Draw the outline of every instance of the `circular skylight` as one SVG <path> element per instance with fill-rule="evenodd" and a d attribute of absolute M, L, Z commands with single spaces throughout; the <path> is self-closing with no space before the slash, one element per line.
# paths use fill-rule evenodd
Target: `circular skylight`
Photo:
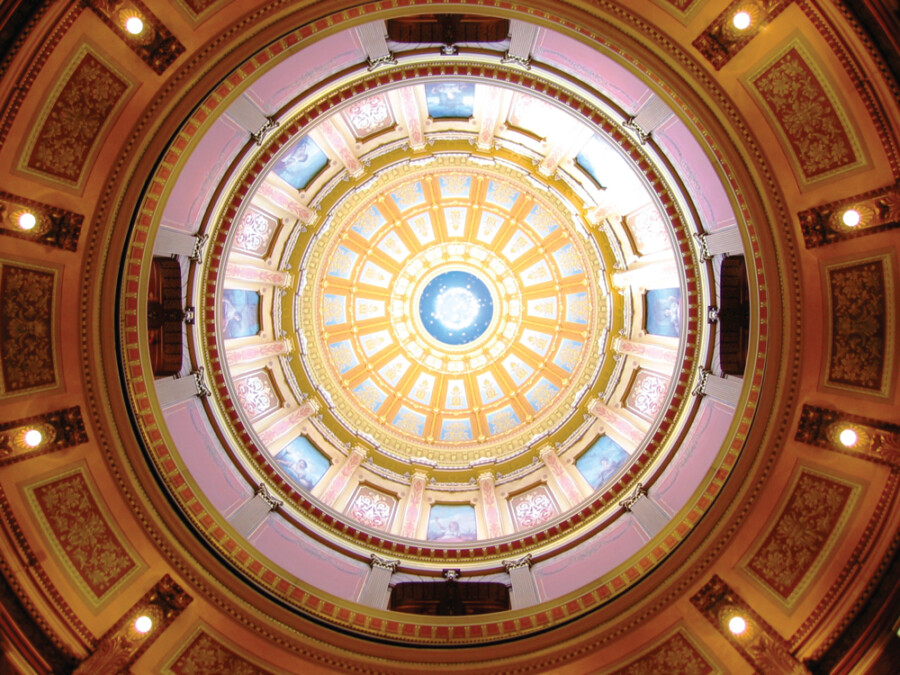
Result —
<path fill-rule="evenodd" d="M 422 292 L 419 302 L 420 318 L 427 331 L 440 342 L 452 345 L 462 345 L 472 342 L 483 334 L 490 324 L 493 313 L 493 302 L 487 286 L 472 273 L 459 270 L 452 270 L 438 275 L 427 284 Z"/>

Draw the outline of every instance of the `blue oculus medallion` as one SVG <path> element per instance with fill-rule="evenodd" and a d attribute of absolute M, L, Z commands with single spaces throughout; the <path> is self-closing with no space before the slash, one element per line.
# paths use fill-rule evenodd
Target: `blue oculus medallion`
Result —
<path fill-rule="evenodd" d="M 473 274 L 462 271 L 448 271 L 438 275 L 426 285 L 419 299 L 419 312 L 422 323 L 431 336 L 444 344 L 453 345 L 463 345 L 475 340 L 483 334 L 490 324 L 493 314 L 493 302 L 487 286 Z"/>

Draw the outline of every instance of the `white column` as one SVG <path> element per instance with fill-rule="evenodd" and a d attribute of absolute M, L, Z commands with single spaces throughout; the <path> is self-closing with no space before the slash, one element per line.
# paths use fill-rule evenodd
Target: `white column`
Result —
<path fill-rule="evenodd" d="M 161 256 L 180 255 L 189 258 L 194 259 L 199 256 L 200 248 L 205 241 L 205 237 L 201 238 L 191 234 L 174 230 L 162 226 L 158 229 L 156 238 L 154 242 L 154 254 Z"/>
<path fill-rule="evenodd" d="M 650 540 L 664 528 L 669 522 L 670 518 L 664 511 L 648 494 L 646 489 L 639 483 L 631 495 L 619 503 L 625 510 L 631 512 L 638 524 Z"/>
<path fill-rule="evenodd" d="M 653 95 L 639 110 L 632 120 L 642 132 L 648 135 L 655 129 L 673 115 L 672 111 L 664 101 L 657 96 Z"/>
<path fill-rule="evenodd" d="M 510 595 L 511 609 L 515 610 L 539 604 L 539 597 L 531 570 L 532 560 L 530 553 L 516 560 L 502 561 L 510 578 L 511 586 Z"/>
<path fill-rule="evenodd" d="M 271 496 L 264 484 L 260 484 L 256 490 L 254 496 L 242 505 L 232 514 L 228 518 L 229 523 L 244 537 L 250 536 L 262 523 L 268 514 L 281 506 L 282 502 Z"/>
<path fill-rule="evenodd" d="M 735 225 L 708 233 L 697 235 L 697 238 L 701 246 L 701 254 L 704 259 L 710 258 L 716 255 L 742 255 L 744 252 L 743 244 L 739 228 Z"/>
<path fill-rule="evenodd" d="M 697 395 L 704 395 L 733 407 L 736 407 L 739 400 L 743 386 L 743 382 L 742 378 L 734 376 L 719 376 L 708 372 L 704 372 L 701 377 L 700 383 L 694 392 Z"/>
<path fill-rule="evenodd" d="M 165 378 L 155 381 L 157 397 L 161 407 L 165 407 L 188 400 L 194 396 L 205 396 L 210 394 L 203 381 L 202 369 L 179 378 Z"/>
<path fill-rule="evenodd" d="M 515 63 L 523 66 L 527 68 L 530 62 L 531 54 L 537 34 L 537 25 L 515 19 L 510 21 L 510 43 L 506 54 L 503 63 Z"/>
<path fill-rule="evenodd" d="M 383 559 L 372 553 L 370 561 L 370 570 L 365 581 L 358 600 L 360 604 L 380 609 L 388 609 L 390 596 L 390 580 L 399 565 L 399 561 Z"/>
<path fill-rule="evenodd" d="M 386 26 L 383 20 L 378 20 L 358 26 L 357 30 L 361 43 L 367 54 L 370 71 L 381 65 L 396 63 L 389 49 L 386 38 L 387 36 Z"/>

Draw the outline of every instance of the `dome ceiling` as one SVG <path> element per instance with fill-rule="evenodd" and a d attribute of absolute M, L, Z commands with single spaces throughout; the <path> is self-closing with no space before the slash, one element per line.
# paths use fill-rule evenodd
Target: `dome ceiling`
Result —
<path fill-rule="evenodd" d="M 269 123 L 276 131 L 246 150 L 213 190 L 221 197 L 207 213 L 209 249 L 193 282 L 205 300 L 200 362 L 213 385 L 210 408 L 163 407 L 167 451 L 180 457 L 200 493 L 215 491 L 214 508 L 227 511 L 242 473 L 283 501 L 284 519 L 254 532 L 252 548 L 279 568 L 273 589 L 285 580 L 351 600 L 357 561 L 372 555 L 398 555 L 410 574 L 431 574 L 448 557 L 481 574 L 493 573 L 501 559 L 526 552 L 546 560 L 549 575 L 559 539 L 590 550 L 614 541 L 605 565 L 546 585 L 547 600 L 602 580 L 621 591 L 607 574 L 642 548 L 647 537 L 620 519 L 620 499 L 654 481 L 670 492 L 666 518 L 678 513 L 711 467 L 734 459 L 718 450 L 734 428 L 729 407 L 705 406 L 698 430 L 691 427 L 701 400 L 690 395 L 714 346 L 696 308 L 712 293 L 713 267 L 697 256 L 691 240 L 701 217 L 721 227 L 737 220 L 722 182 L 695 183 L 709 165 L 688 163 L 691 173 L 681 178 L 658 146 L 645 145 L 639 131 L 621 132 L 625 121 L 611 96 L 514 70 L 430 66 L 426 82 L 409 83 L 416 59 L 388 70 L 399 83 L 384 88 L 383 77 L 352 74 L 327 102 L 311 96 L 289 106 Z M 345 582 L 321 585 L 305 566 L 314 538 L 351 548 Z M 154 209 L 163 225 L 209 161 L 187 152 L 166 205 Z M 291 58 L 262 69 L 246 95 L 255 97 Z M 610 61 L 619 92 L 647 86 Z M 198 414 L 229 441 L 225 444 L 198 430 Z M 701 147 L 693 140 L 681 150 L 680 162 Z M 238 115 L 236 102 L 219 120 Z"/>
<path fill-rule="evenodd" d="M 892 373 L 896 260 L 889 241 L 896 187 L 857 194 L 861 185 L 897 184 L 890 87 L 844 6 L 801 2 L 750 11 L 750 34 L 738 42 L 713 2 L 512 6 L 464 1 L 445 16 L 424 0 L 367 7 L 173 0 L 151 8 L 135 3 L 150 38 L 131 38 L 105 3 L 43 3 L 0 70 L 9 101 L 0 128 L 9 192 L 0 192 L 0 234 L 13 252 L 0 255 L 0 403 L 22 419 L 1 423 L 0 555 L 8 590 L 61 652 L 92 653 L 85 666 L 130 649 L 134 672 L 306 671 L 306 664 L 386 672 L 564 670 L 742 672 L 765 668 L 759 649 L 771 647 L 791 667 L 843 653 L 848 622 L 864 613 L 894 554 L 897 490 L 893 426 L 852 412 L 888 419 L 897 395 Z M 130 613 L 148 604 L 153 626 L 140 639 Z M 4 600 L 1 636 L 18 638 Z M 727 631 L 737 614 L 751 627 L 743 638 Z M 93 141 L 75 129 L 86 118 L 97 120 Z M 84 149 L 69 152 L 56 129 Z"/>

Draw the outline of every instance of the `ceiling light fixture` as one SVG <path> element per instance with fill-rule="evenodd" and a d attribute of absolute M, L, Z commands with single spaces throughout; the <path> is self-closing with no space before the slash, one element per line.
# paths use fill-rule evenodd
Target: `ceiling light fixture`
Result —
<path fill-rule="evenodd" d="M 858 440 L 858 435 L 856 431 L 850 428 L 844 428 L 839 435 L 839 442 L 845 447 L 851 447 L 855 446 Z"/>
<path fill-rule="evenodd" d="M 153 621 L 150 617 L 145 615 L 141 615 L 135 620 L 134 625 L 135 630 L 139 633 L 144 634 L 150 631 L 153 625 Z"/>
<path fill-rule="evenodd" d="M 729 620 L 728 625 L 729 631 L 734 635 L 741 635 L 747 630 L 747 622 L 742 616 L 734 616 Z"/>
<path fill-rule="evenodd" d="M 861 215 L 859 211 L 855 209 L 848 209 L 843 212 L 841 219 L 844 225 L 848 227 L 855 227 L 859 225 L 861 221 Z"/>
<path fill-rule="evenodd" d="M 43 439 L 43 434 L 39 430 L 35 429 L 28 429 L 25 433 L 23 438 L 24 442 L 28 447 L 32 448 L 36 447 L 42 443 Z"/>
<path fill-rule="evenodd" d="M 20 229 L 27 231 L 32 229 L 37 225 L 37 220 L 34 214 L 28 211 L 23 211 L 18 218 L 18 225 Z"/>
<path fill-rule="evenodd" d="M 735 28 L 739 30 L 746 30 L 751 25 L 752 19 L 750 13 L 746 11 L 739 11 L 732 17 L 732 23 Z"/>
<path fill-rule="evenodd" d="M 144 24 L 142 19 L 138 16 L 130 16 L 125 22 L 125 30 L 132 35 L 138 35 L 144 30 Z"/>

